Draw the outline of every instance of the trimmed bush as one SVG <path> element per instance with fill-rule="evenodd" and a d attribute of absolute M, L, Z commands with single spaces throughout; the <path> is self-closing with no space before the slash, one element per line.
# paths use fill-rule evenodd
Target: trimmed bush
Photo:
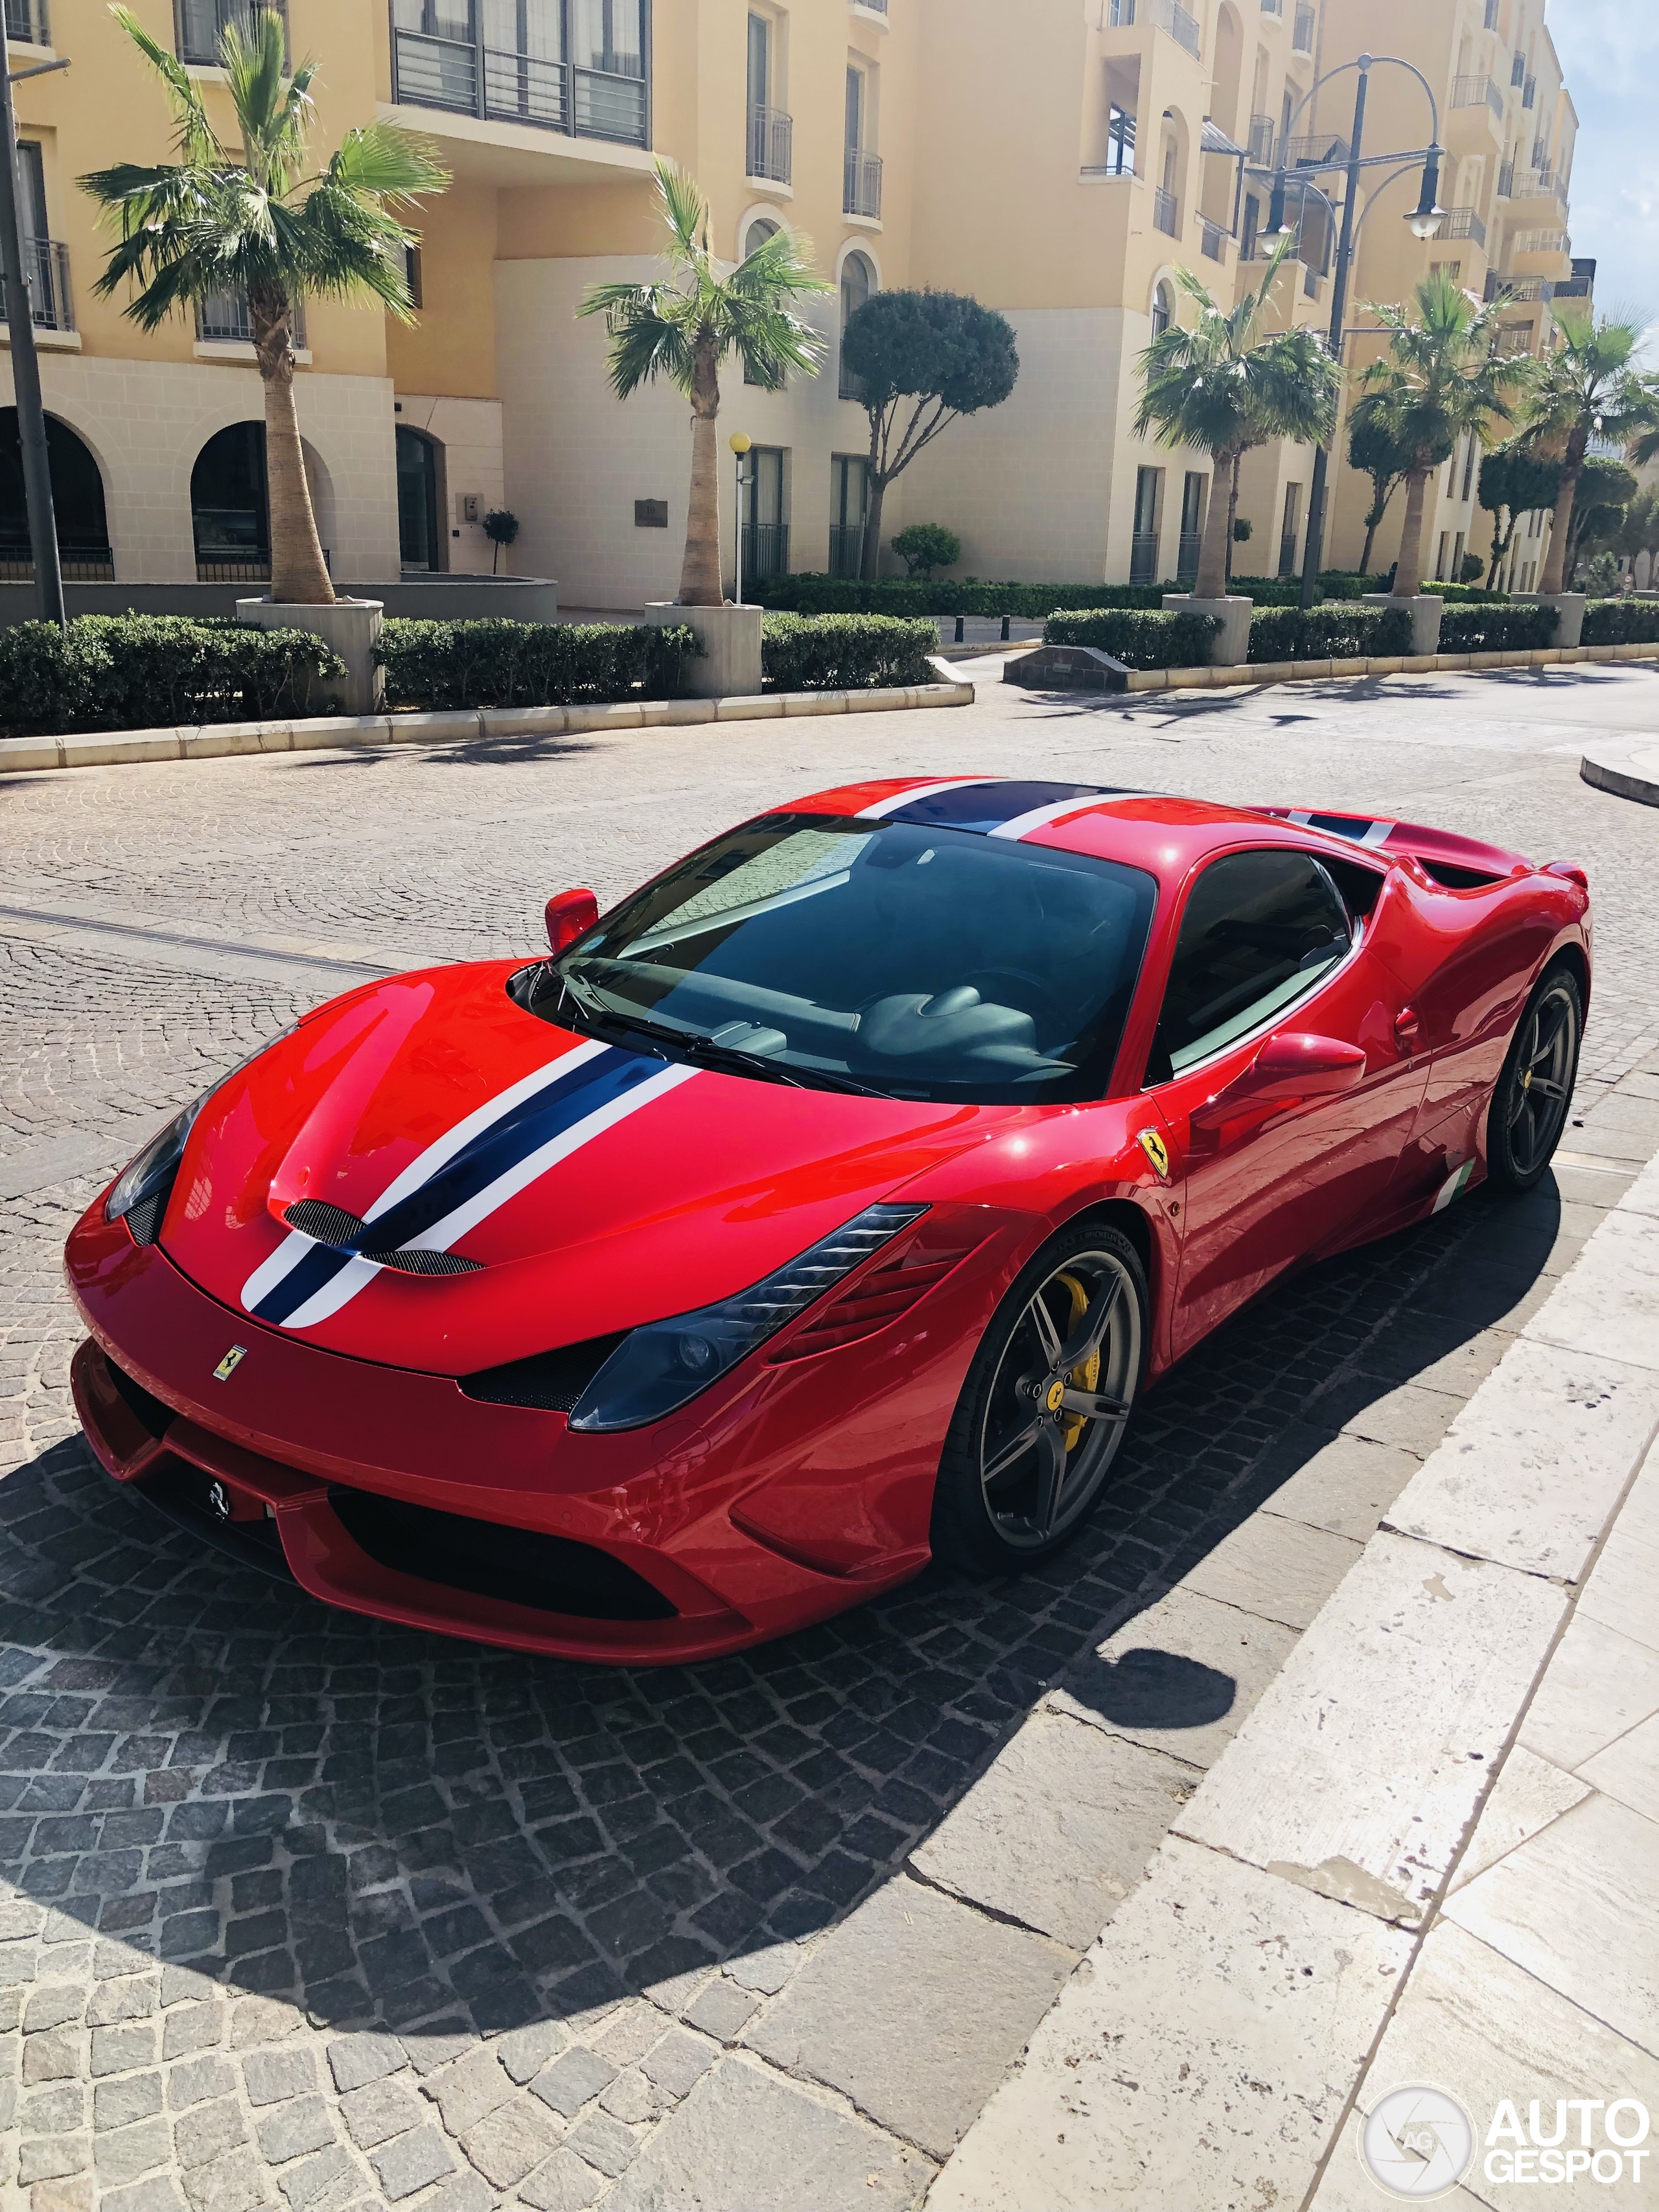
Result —
<path fill-rule="evenodd" d="M 938 635 L 931 622 L 865 615 L 830 615 L 812 618 L 790 613 L 767 614 L 763 623 L 763 672 L 767 688 L 776 690 L 848 690 L 929 684 L 939 680 L 928 658 L 938 647 Z"/>
<path fill-rule="evenodd" d="M 258 720 L 333 711 L 326 702 L 309 703 L 314 678 L 344 675 L 344 667 L 322 640 L 306 631 L 262 629 L 230 621 L 129 615 L 78 617 L 67 629 L 33 621 L 0 632 L 0 729 L 9 734 L 48 734 Z"/>
<path fill-rule="evenodd" d="M 1510 604 L 1510 595 L 1505 591 L 1489 591 L 1480 586 L 1446 582 L 1429 582 L 1425 585 L 1425 592 L 1444 599 L 1449 607 L 1455 605 L 1506 605 Z"/>
<path fill-rule="evenodd" d="M 1586 645 L 1597 645 L 1659 642 L 1659 599 L 1612 599 L 1592 602 L 1585 610 L 1581 641 Z"/>
<path fill-rule="evenodd" d="M 1304 611 L 1299 608 L 1273 609 L 1256 615 L 1252 621 L 1248 654 L 1249 663 L 1262 665 L 1290 661 L 1380 657 L 1404 654 L 1410 651 L 1411 618 L 1405 608 L 1373 607 L 1340 600 Z"/>
<path fill-rule="evenodd" d="M 905 562 L 908 576 L 929 580 L 934 570 L 956 565 L 961 558 L 961 542 L 957 534 L 940 525 L 920 522 L 909 525 L 890 541 L 891 550 Z"/>
<path fill-rule="evenodd" d="M 1555 608 L 1533 604 L 1492 605 L 1448 605 L 1442 617 L 1438 650 L 1449 653 L 1522 651 L 1547 647 L 1553 644 L 1559 619 Z"/>
<path fill-rule="evenodd" d="M 880 614 L 909 618 L 962 615 L 1040 621 L 1054 611 L 1119 608 L 1158 611 L 1164 592 L 1176 588 L 1174 585 L 1127 586 L 1037 584 L 888 577 L 872 581 L 804 573 L 771 578 L 755 586 L 769 610 L 810 614 Z"/>
<path fill-rule="evenodd" d="M 1222 625 L 1217 618 L 1176 610 L 1154 611 L 1120 611 L 1051 615 L 1045 623 L 1043 643 L 1091 647 L 1105 652 L 1133 670 L 1196 667 L 1208 664 L 1212 643 Z"/>
<path fill-rule="evenodd" d="M 385 668 L 387 707 L 434 711 L 619 702 L 636 697 L 663 700 L 682 692 L 687 668 L 701 650 L 690 626 L 536 624 L 499 619 L 448 621 L 394 618 L 385 621 L 375 656 Z"/>

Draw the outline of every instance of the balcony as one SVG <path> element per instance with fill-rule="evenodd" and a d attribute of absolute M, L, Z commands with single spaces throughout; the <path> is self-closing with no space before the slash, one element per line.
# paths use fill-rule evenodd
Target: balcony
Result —
<path fill-rule="evenodd" d="M 1266 114 L 1253 114 L 1250 118 L 1247 139 L 1247 149 L 1251 163 L 1261 167 L 1272 167 L 1276 128 L 1273 117 Z"/>
<path fill-rule="evenodd" d="M 787 523 L 745 525 L 743 530 L 743 568 L 745 585 L 789 574 L 789 526 Z"/>
<path fill-rule="evenodd" d="M 876 221 L 880 220 L 882 203 L 882 162 L 881 158 L 849 146 L 845 151 L 844 171 L 843 213 Z"/>
<path fill-rule="evenodd" d="M 1281 157 L 1285 168 L 1302 167 L 1326 168 L 1345 167 L 1350 157 L 1349 143 L 1340 135 L 1322 134 L 1290 138 L 1285 142 Z"/>
<path fill-rule="evenodd" d="M 214 295 L 198 303 L 196 313 L 197 343 L 204 344 L 253 344 L 254 336 L 246 297 L 240 293 L 227 292 Z M 296 300 L 292 306 L 291 339 L 295 351 L 303 351 L 307 345 L 303 301 Z"/>
<path fill-rule="evenodd" d="M 1500 277 L 1494 272 L 1488 272 L 1484 294 L 1485 301 L 1490 302 L 1501 298 L 1508 304 L 1520 304 L 1538 301 L 1547 302 L 1564 288 L 1547 278 L 1534 277 Z"/>
<path fill-rule="evenodd" d="M 1462 75 L 1453 79 L 1451 105 L 1454 110 L 1479 107 L 1484 104 L 1501 124 L 1505 112 L 1504 95 L 1489 75 Z"/>
<path fill-rule="evenodd" d="M 1576 299 L 1589 300 L 1593 297 L 1593 277 L 1574 276 L 1568 279 L 1557 281 L 1553 285 L 1553 296 L 1558 299 Z"/>
<path fill-rule="evenodd" d="M 582 66 L 562 58 L 562 11 L 541 0 L 522 0 L 517 13 L 522 45 L 509 48 L 487 44 L 485 29 L 505 19 L 477 0 L 465 0 L 441 11 L 433 0 L 392 0 L 392 95 L 394 102 L 637 147 L 649 144 L 649 84 L 643 50 L 602 50 L 599 66 Z"/>
<path fill-rule="evenodd" d="M 1176 196 L 1160 186 L 1152 188 L 1152 218 L 1154 228 L 1173 238 L 1180 236 L 1179 204 Z"/>
<path fill-rule="evenodd" d="M 1512 357 L 1530 353 L 1532 346 L 1532 324 L 1527 323 L 1516 325 L 1501 325 L 1494 335 L 1493 352 L 1499 357 Z"/>
<path fill-rule="evenodd" d="M 1206 217 L 1200 216 L 1200 251 L 1203 256 L 1218 263 L 1224 262 L 1227 240 L 1231 234 L 1221 225 Z"/>
<path fill-rule="evenodd" d="M 1178 0 L 1109 0 L 1108 22 L 1112 28 L 1131 27 L 1140 21 L 1164 31 L 1195 58 L 1200 55 L 1200 34 L 1198 21 Z"/>
<path fill-rule="evenodd" d="M 750 178 L 788 185 L 792 178 L 793 118 L 788 113 L 767 106 L 751 106 L 748 112 L 746 173 Z"/>
<path fill-rule="evenodd" d="M 1296 9 L 1292 42 L 1293 51 L 1298 53 L 1310 55 L 1314 49 L 1316 19 L 1314 9 L 1307 4 L 1298 4 Z"/>
<path fill-rule="evenodd" d="M 251 35 L 258 18 L 267 13 L 276 14 L 286 27 L 286 9 L 281 0 L 175 0 L 175 47 L 179 60 L 195 66 L 216 66 L 223 33 L 233 23 L 244 36 Z M 8 31 L 15 0 L 7 0 Z"/>
<path fill-rule="evenodd" d="M 1487 236 L 1486 222 L 1472 206 L 1458 206 L 1448 210 L 1437 237 L 1437 241 L 1468 239 L 1484 250 Z"/>
<path fill-rule="evenodd" d="M 51 45 L 50 21 L 46 0 L 5 0 L 4 16 L 7 36 L 9 40 L 45 47 Z"/>
<path fill-rule="evenodd" d="M 67 249 L 63 243 L 24 236 L 22 246 L 33 325 L 38 329 L 71 333 L 75 328 Z"/>
<path fill-rule="evenodd" d="M 1564 230 L 1553 227 L 1521 230 L 1516 233 L 1510 241 L 1511 250 L 1517 254 L 1551 253 L 1565 253 L 1568 244 L 1567 235 Z"/>
<path fill-rule="evenodd" d="M 1565 211 L 1567 204 L 1566 183 L 1548 168 L 1534 168 L 1513 171 L 1509 195 L 1515 202 L 1547 201 Z"/>

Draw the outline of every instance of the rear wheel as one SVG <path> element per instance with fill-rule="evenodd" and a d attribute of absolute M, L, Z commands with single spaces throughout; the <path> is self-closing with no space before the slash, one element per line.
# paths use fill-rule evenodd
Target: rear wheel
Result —
<path fill-rule="evenodd" d="M 1489 1176 L 1498 1187 L 1519 1193 L 1534 1188 L 1546 1172 L 1565 1127 L 1576 1079 L 1583 1020 L 1582 992 L 1573 969 L 1563 964 L 1548 970 L 1536 986 L 1520 1021 L 1493 1095 L 1488 1120 L 1487 1160 Z"/>
<path fill-rule="evenodd" d="M 1139 1258 L 1127 1237 L 1105 1225 L 1083 1224 L 1060 1232 L 1024 1271 L 992 1320 L 969 1370 L 942 1455 L 933 1512 L 934 1552 L 974 1571 L 1008 1573 L 1046 1560 L 1073 1537 L 1097 1502 L 1121 1445 L 1143 1372 L 1149 1327 L 1149 1297 Z"/>

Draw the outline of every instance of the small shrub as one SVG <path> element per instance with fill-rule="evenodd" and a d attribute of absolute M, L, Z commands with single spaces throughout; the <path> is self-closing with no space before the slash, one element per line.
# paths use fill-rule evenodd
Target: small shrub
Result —
<path fill-rule="evenodd" d="M 1447 653 L 1521 651 L 1547 647 L 1553 644 L 1559 618 L 1555 608 L 1534 604 L 1494 605 L 1449 604 L 1442 617 L 1438 650 Z"/>
<path fill-rule="evenodd" d="M 617 702 L 635 697 L 670 698 L 682 692 L 688 665 L 701 651 L 690 626 L 534 624 L 500 619 L 447 621 L 392 618 L 384 623 L 375 657 L 385 668 L 387 707 L 440 711 Z"/>
<path fill-rule="evenodd" d="M 1247 543 L 1253 535 L 1253 524 L 1248 517 L 1235 517 L 1232 526 L 1232 538 L 1235 543 Z"/>
<path fill-rule="evenodd" d="M 1583 587 L 1589 596 L 1599 599 L 1610 598 L 1618 592 L 1622 578 L 1622 569 L 1620 562 L 1611 551 L 1604 550 L 1597 553 L 1589 562 L 1584 573 Z"/>
<path fill-rule="evenodd" d="M 918 523 L 908 526 L 890 541 L 892 550 L 904 561 L 908 577 L 929 579 L 935 569 L 954 566 L 961 557 L 961 539 L 947 528 L 935 524 Z"/>
<path fill-rule="evenodd" d="M 1425 586 L 1425 590 L 1443 599 L 1448 605 L 1496 605 L 1510 604 L 1510 593 L 1501 591 L 1490 591 L 1474 585 L 1464 585 L 1448 582 L 1436 582 Z"/>
<path fill-rule="evenodd" d="M 1480 555 L 1465 552 L 1460 563 L 1459 583 L 1465 585 L 1477 584 L 1486 569 L 1486 562 Z"/>
<path fill-rule="evenodd" d="M 1618 599 L 1593 602 L 1585 610 L 1581 642 L 1597 645 L 1659 642 L 1659 599 Z"/>
<path fill-rule="evenodd" d="M 1307 611 L 1296 608 L 1270 610 L 1254 617 L 1247 655 L 1250 664 L 1265 665 L 1288 661 L 1385 657 L 1407 653 L 1410 650 L 1411 617 L 1404 607 L 1379 607 L 1334 601 Z"/>
<path fill-rule="evenodd" d="M 939 680 L 930 659 L 939 642 L 932 623 L 881 616 L 833 615 L 811 618 L 791 613 L 768 614 L 763 623 L 763 672 L 768 687 L 775 690 L 846 690 L 921 684 Z"/>
<path fill-rule="evenodd" d="M 78 617 L 64 630 L 51 623 L 29 623 L 0 632 L 0 729 L 9 734 L 42 734 L 193 725 L 330 712 L 331 705 L 312 699 L 316 678 L 344 675 L 344 666 L 319 636 L 299 630 L 265 630 L 229 621 L 138 615 Z"/>
<path fill-rule="evenodd" d="M 1090 647 L 1103 651 L 1133 670 L 1196 667 L 1208 664 L 1212 643 L 1221 626 L 1218 619 L 1178 610 L 1152 611 L 1124 611 L 1052 614 L 1045 623 L 1043 643 Z"/>
<path fill-rule="evenodd" d="M 806 573 L 769 578 L 758 589 L 769 611 L 814 614 L 878 614 L 912 618 L 959 615 L 1042 621 L 1053 611 L 1123 608 L 1157 611 L 1167 586 L 1036 585 L 966 580 L 928 580 L 909 577 L 867 580 Z"/>

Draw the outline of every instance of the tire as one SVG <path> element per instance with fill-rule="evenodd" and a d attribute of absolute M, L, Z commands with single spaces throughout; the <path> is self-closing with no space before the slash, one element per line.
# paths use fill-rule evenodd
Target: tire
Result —
<path fill-rule="evenodd" d="M 1546 971 L 1528 999 L 1492 1095 L 1487 1125 L 1488 1177 L 1497 1188 L 1516 1194 L 1530 1190 L 1544 1176 L 1566 1125 L 1576 1078 L 1583 1024 L 1583 994 L 1576 975 L 1569 964 L 1558 963 Z"/>
<path fill-rule="evenodd" d="M 1150 1334 L 1150 1301 L 1144 1269 L 1132 1243 L 1116 1229 L 1085 1220 L 1058 1232 L 1023 1270 L 988 1326 L 964 1382 L 943 1451 L 934 1499 L 932 1539 L 935 1554 L 976 1574 L 1015 1574 L 1051 1558 L 1077 1534 L 1102 1496 L 1143 1381 Z M 1085 1349 L 1092 1333 L 1097 1349 L 1081 1361 L 1061 1365 L 1062 1354 Z"/>

